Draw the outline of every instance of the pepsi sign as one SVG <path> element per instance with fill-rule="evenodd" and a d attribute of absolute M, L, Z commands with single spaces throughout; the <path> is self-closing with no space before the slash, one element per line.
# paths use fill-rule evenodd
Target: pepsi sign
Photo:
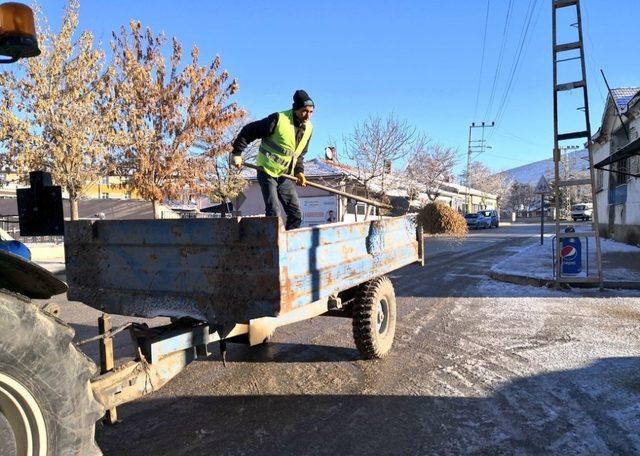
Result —
<path fill-rule="evenodd" d="M 578 250 L 572 245 L 567 245 L 562 248 L 561 252 L 562 258 L 563 256 L 563 261 L 573 261 L 576 259 Z"/>
<path fill-rule="evenodd" d="M 581 259 L 581 243 L 580 239 L 576 237 L 566 238 L 562 239 L 562 245 L 560 253 L 562 268 L 562 275 L 577 275 L 582 272 Z"/>

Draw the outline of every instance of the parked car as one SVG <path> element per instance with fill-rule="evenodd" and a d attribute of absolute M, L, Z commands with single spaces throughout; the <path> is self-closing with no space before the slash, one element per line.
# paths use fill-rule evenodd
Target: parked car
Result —
<path fill-rule="evenodd" d="M 572 206 L 571 216 L 573 221 L 582 220 L 591 220 L 593 213 L 593 203 L 579 203 L 581 204 L 576 204 Z"/>
<path fill-rule="evenodd" d="M 490 209 L 492 210 L 485 210 L 480 212 L 486 217 L 490 218 L 491 220 L 491 226 L 489 227 L 494 227 L 498 228 L 500 220 L 498 211 L 494 209 Z"/>
<path fill-rule="evenodd" d="M 8 252 L 22 257 L 28 260 L 31 260 L 31 253 L 29 249 L 26 245 L 19 241 L 13 239 L 7 232 L 0 228 L 0 249 Z"/>
<path fill-rule="evenodd" d="M 477 229 L 484 228 L 491 228 L 491 218 L 486 216 L 481 212 L 476 213 L 470 213 L 465 215 L 465 219 L 469 228 L 473 228 Z"/>

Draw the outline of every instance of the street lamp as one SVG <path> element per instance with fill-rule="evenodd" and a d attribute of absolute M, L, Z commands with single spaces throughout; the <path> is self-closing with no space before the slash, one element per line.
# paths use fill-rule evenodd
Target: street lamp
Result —
<path fill-rule="evenodd" d="M 38 56 L 41 52 L 38 46 L 33 13 L 30 7 L 20 3 L 10 2 L 0 4 L 0 54 L 9 58 L 0 60 L 0 64 L 6 64 L 13 63 L 21 58 L 25 58 Z"/>

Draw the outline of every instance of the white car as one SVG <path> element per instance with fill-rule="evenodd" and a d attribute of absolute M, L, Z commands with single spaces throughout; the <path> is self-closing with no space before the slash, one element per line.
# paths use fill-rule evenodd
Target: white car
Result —
<path fill-rule="evenodd" d="M 593 212 L 593 203 L 579 203 L 581 204 L 576 204 L 572 206 L 571 216 L 573 221 L 582 220 L 591 220 Z"/>

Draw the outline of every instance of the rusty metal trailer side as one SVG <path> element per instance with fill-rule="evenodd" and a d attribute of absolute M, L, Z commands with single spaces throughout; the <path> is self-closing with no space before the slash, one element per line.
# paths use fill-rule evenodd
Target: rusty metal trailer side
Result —
<path fill-rule="evenodd" d="M 353 223 L 340 223 L 289 231 L 285 231 L 278 218 L 162 220 L 80 221 L 66 224 L 65 247 L 69 298 L 109 313 L 146 317 L 188 317 L 213 324 L 226 326 L 263 317 L 276 317 L 330 296 L 406 265 L 420 260 L 415 224 L 408 216 Z"/>
<path fill-rule="evenodd" d="M 66 223 L 65 250 L 69 298 L 109 313 L 150 318 L 155 316 L 188 317 L 198 320 L 217 323 L 241 321 L 275 313 L 279 296 L 277 235 L 279 227 L 277 219 L 209 219 L 179 220 L 147 220 L 81 221 Z"/>
<path fill-rule="evenodd" d="M 280 270 L 281 312 L 287 312 L 323 298 L 331 296 L 365 282 L 375 277 L 381 276 L 404 266 L 421 260 L 416 231 L 417 227 L 412 217 L 405 216 L 350 223 L 331 224 L 285 232 L 280 238 L 285 242 L 280 242 Z"/>

